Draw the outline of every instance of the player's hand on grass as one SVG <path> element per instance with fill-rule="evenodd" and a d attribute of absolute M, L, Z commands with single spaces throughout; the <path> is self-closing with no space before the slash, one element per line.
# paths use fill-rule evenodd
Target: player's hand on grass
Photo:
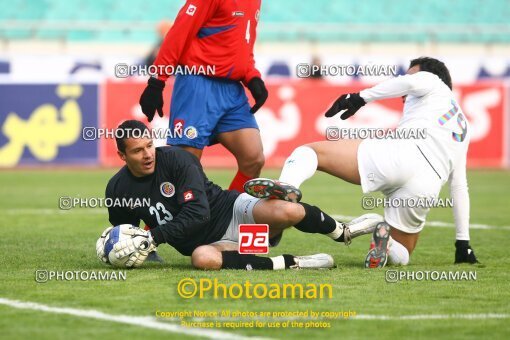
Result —
<path fill-rule="evenodd" d="M 462 263 L 470 263 L 472 264 L 479 263 L 475 255 L 473 250 L 469 244 L 469 241 L 465 240 L 457 240 L 455 244 L 456 249 L 455 256 L 455 264 Z"/>
<path fill-rule="evenodd" d="M 142 254 L 146 257 L 150 252 L 156 249 L 156 245 L 152 237 L 150 232 L 137 228 L 126 228 L 120 230 L 123 234 L 131 236 L 130 238 L 124 239 L 120 241 L 114 245 L 113 250 L 115 253 L 115 257 L 119 259 L 136 253 Z"/>
<path fill-rule="evenodd" d="M 355 114 L 358 110 L 366 104 L 365 100 L 357 93 L 351 93 L 349 94 L 345 94 L 341 96 L 336 100 L 332 106 L 325 114 L 326 117 L 332 117 L 342 111 L 346 111 L 341 114 L 340 119 L 344 120 L 350 117 Z"/>
<path fill-rule="evenodd" d="M 108 236 L 113 227 L 112 226 L 105 229 L 105 230 L 97 241 L 96 244 L 96 254 L 99 260 L 105 263 L 109 263 L 108 258 L 105 254 L 105 243 Z"/>
<path fill-rule="evenodd" d="M 153 120 L 156 110 L 159 116 L 163 118 L 163 90 L 165 86 L 165 82 L 153 77 L 148 79 L 148 84 L 141 96 L 139 101 L 142 111 L 147 117 L 149 122 Z"/>
<path fill-rule="evenodd" d="M 247 86 L 251 94 L 255 101 L 254 106 L 249 110 L 252 114 L 256 113 L 262 106 L 266 101 L 268 97 L 268 92 L 266 88 L 264 83 L 261 78 L 256 77 L 256 78 L 251 79 Z"/>

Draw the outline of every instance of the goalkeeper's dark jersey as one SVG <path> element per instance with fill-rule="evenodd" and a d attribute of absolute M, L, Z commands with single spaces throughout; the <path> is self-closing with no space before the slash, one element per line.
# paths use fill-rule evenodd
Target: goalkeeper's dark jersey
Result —
<path fill-rule="evenodd" d="M 112 225 L 127 224 L 139 225 L 141 219 L 150 227 L 154 239 L 157 244 L 168 243 L 184 255 L 190 255 L 196 247 L 220 240 L 226 231 L 231 220 L 233 211 L 233 205 L 239 193 L 222 189 L 207 179 L 198 159 L 188 152 L 180 148 L 167 146 L 156 148 L 155 165 L 155 170 L 153 174 L 143 177 L 136 177 L 132 175 L 126 165 L 110 179 L 106 189 L 106 198 L 114 199 L 120 199 L 124 202 L 141 203 L 130 207 L 109 207 L 109 220 Z M 146 204 L 149 198 L 150 206 Z"/>

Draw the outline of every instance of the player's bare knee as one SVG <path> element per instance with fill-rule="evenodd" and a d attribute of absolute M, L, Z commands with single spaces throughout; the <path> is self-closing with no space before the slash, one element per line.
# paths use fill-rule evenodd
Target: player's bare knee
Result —
<path fill-rule="evenodd" d="M 244 158 L 238 160 L 239 169 L 245 174 L 249 176 L 255 177 L 259 176 L 262 169 L 265 163 L 265 158 L 262 152 L 261 152 L 248 156 L 242 157 Z"/>
<path fill-rule="evenodd" d="M 283 202 L 286 203 L 277 208 L 277 213 L 283 225 L 292 225 L 302 220 L 304 216 L 304 208 L 299 204 L 287 202 Z"/>
<path fill-rule="evenodd" d="M 200 246 L 195 249 L 192 254 L 191 259 L 192 264 L 196 269 L 212 270 L 221 268 L 221 253 L 216 249 L 214 247 L 205 245 L 206 246 Z M 219 254 L 220 260 L 218 257 Z"/>

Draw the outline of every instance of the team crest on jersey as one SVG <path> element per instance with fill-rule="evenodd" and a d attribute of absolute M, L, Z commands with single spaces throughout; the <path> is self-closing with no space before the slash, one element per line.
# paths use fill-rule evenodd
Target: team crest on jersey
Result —
<path fill-rule="evenodd" d="M 187 7 L 186 14 L 190 16 L 194 16 L 195 13 L 197 8 L 195 5 L 191 4 Z"/>
<path fill-rule="evenodd" d="M 194 138 L 198 137 L 198 133 L 196 128 L 192 126 L 188 126 L 184 131 L 185 136 L 189 139 L 196 139 Z"/>
<path fill-rule="evenodd" d="M 260 10 L 257 10 L 255 15 L 255 19 L 258 23 L 260 15 Z"/>
<path fill-rule="evenodd" d="M 175 193 L 175 188 L 173 184 L 169 182 L 163 182 L 160 186 L 160 191 L 163 196 L 168 197 L 172 197 Z"/>

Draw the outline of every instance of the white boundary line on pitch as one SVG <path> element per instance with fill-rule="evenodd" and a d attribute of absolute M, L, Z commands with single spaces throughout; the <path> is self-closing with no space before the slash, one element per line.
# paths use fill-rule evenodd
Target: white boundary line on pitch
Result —
<path fill-rule="evenodd" d="M 495 229 L 500 230 L 510 230 L 510 226 L 495 226 L 483 224 L 470 224 L 470 229 L 474 229 L 493 230 Z M 455 224 L 453 223 L 438 221 L 426 221 L 425 223 L 426 225 L 431 227 L 450 228 L 455 228 Z M 360 216 L 332 215 L 331 215 L 333 218 L 342 220 L 351 220 L 358 217 Z"/>
<path fill-rule="evenodd" d="M 270 338 L 251 337 L 247 337 L 236 334 L 229 333 L 221 331 L 201 328 L 187 328 L 165 322 L 159 322 L 155 317 L 139 316 L 116 315 L 108 314 L 94 310 L 85 310 L 72 308 L 54 307 L 32 302 L 25 302 L 3 298 L 0 298 L 0 305 L 4 305 L 19 309 L 26 309 L 58 314 L 62 314 L 85 318 L 95 319 L 119 323 L 165 331 L 208 338 L 209 339 L 224 339 L 228 340 L 241 339 L 247 339 L 251 340 L 262 339 L 268 339 Z"/>
<path fill-rule="evenodd" d="M 63 210 L 51 208 L 12 208 L 10 209 L 0 209 L 0 213 L 4 213 L 12 215 L 23 214 L 39 214 L 43 215 L 62 214 L 70 214 L 74 213 L 83 214 L 107 214 L 107 208 L 95 208 L 93 209 L 79 208 L 68 210 Z M 482 224 L 470 224 L 470 229 L 493 230 L 495 229 L 500 230 L 510 230 L 510 226 L 497 226 Z M 439 221 L 427 221 L 426 225 L 431 227 L 450 228 L 454 228 L 455 224 L 454 223 Z M 343 220 L 351 220 L 360 216 L 335 215 L 331 215 L 333 218 Z"/>

